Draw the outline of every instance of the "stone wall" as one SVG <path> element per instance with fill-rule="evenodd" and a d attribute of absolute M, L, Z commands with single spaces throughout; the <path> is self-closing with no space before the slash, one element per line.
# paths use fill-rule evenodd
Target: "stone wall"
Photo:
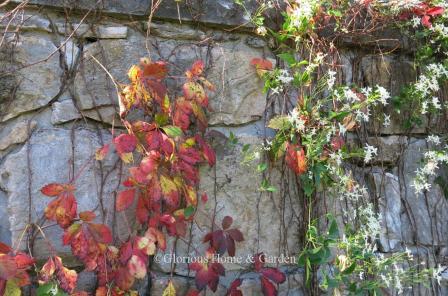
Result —
<path fill-rule="evenodd" d="M 0 60 L 0 241 L 26 247 L 21 237 L 27 222 L 41 220 L 47 200 L 38 190 L 49 182 L 65 182 L 83 170 L 76 182 L 79 210 L 95 209 L 101 220 L 112 226 L 116 241 L 127 234 L 124 219 L 113 211 L 115 197 L 125 170 L 116 157 L 100 163 L 91 160 L 96 149 L 111 140 L 111 128 L 120 129 L 115 88 L 108 76 L 90 56 L 96 57 L 118 81 L 125 82 L 128 68 L 149 54 L 153 60 L 164 59 L 172 65 L 170 75 L 180 75 L 194 60 L 203 59 L 207 66 L 207 76 L 218 88 L 210 99 L 211 106 L 209 135 L 218 154 L 216 168 L 202 170 L 201 189 L 208 191 L 209 197 L 204 213 L 217 208 L 217 221 L 229 214 L 246 237 L 237 247 L 237 254 L 243 256 L 262 251 L 270 255 L 296 255 L 300 250 L 300 239 L 303 233 L 301 200 L 291 177 L 280 166 L 270 168 L 267 176 L 278 191 L 270 194 L 261 194 L 257 189 L 263 177 L 255 172 L 254 166 L 242 165 L 242 147 L 246 144 L 260 145 L 273 132 L 266 129 L 266 116 L 282 107 L 262 93 L 262 83 L 249 63 L 253 57 L 275 58 L 266 41 L 252 34 L 247 16 L 230 0 L 191 1 L 190 5 L 180 7 L 180 17 L 174 1 L 166 0 L 155 16 L 147 39 L 147 21 L 151 0 L 72 1 L 52 0 L 31 0 L 29 5 L 11 15 L 6 15 L 15 5 L 2 9 Z M 384 218 L 385 232 L 381 239 L 381 252 L 391 252 L 408 247 L 426 264 L 443 263 L 448 257 L 448 205 L 442 188 L 436 185 L 428 195 L 416 196 L 410 185 L 426 142 L 427 128 L 404 130 L 396 117 L 390 127 L 366 126 L 353 142 L 367 142 L 380 148 L 380 155 L 372 167 L 356 167 L 358 179 L 368 187 Z M 411 81 L 415 75 L 409 55 L 412 50 L 402 42 L 399 51 L 380 57 L 368 42 L 343 40 L 341 53 L 342 69 L 339 80 L 383 85 L 396 94 L 404 83 Z M 191 232 L 191 245 L 180 241 L 175 246 L 178 255 L 197 255 L 195 250 L 204 250 L 200 239 L 210 225 L 210 217 L 200 213 Z M 139 282 L 141 295 L 161 295 L 169 276 L 170 265 L 153 263 L 154 279 Z M 301 270 L 294 265 L 280 267 L 288 274 L 288 281 L 280 286 L 280 295 L 302 295 L 304 291 Z M 60 243 L 61 231 L 49 223 L 44 223 L 46 236 L 74 267 L 77 263 Z M 177 264 L 175 282 L 179 295 L 184 295 L 192 281 L 185 264 Z M 257 295 L 261 293 L 255 274 L 248 273 L 242 287 L 244 295 Z M 224 295 L 226 286 L 247 266 L 229 265 L 226 279 L 221 282 L 217 295 Z M 445 289 L 434 284 L 428 289 L 418 286 L 409 293 L 416 295 L 444 295 Z M 32 247 L 37 258 L 45 258 L 49 251 L 46 243 L 39 235 Z M 80 288 L 93 289 L 94 275 L 82 271 Z M 348 207 L 330 198 L 326 208 L 333 209 Z M 231 132 L 239 138 L 237 146 L 229 146 L 226 141 Z M 446 131 L 446 118 L 439 118 L 438 129 Z"/>

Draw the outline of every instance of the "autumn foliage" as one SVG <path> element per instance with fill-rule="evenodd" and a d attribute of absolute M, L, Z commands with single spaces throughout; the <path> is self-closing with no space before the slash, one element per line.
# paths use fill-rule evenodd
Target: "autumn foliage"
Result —
<path fill-rule="evenodd" d="M 186 71 L 180 94 L 173 101 L 166 86 L 168 68 L 165 62 L 142 59 L 139 65 L 132 66 L 128 72 L 129 84 L 123 85 L 119 100 L 121 119 L 126 132 L 114 136 L 111 142 L 96 150 L 95 159 L 102 162 L 113 150 L 128 167 L 128 176 L 122 183 L 122 189 L 116 194 L 115 211 L 135 216 L 136 224 L 125 241 L 117 242 L 109 226 L 100 222 L 94 210 L 79 212 L 76 196 L 76 178 L 68 183 L 51 183 L 42 187 L 41 193 L 50 199 L 44 213 L 47 220 L 54 221 L 63 231 L 62 244 L 70 247 L 74 256 L 83 263 L 85 270 L 97 272 L 98 286 L 95 295 L 135 295 L 132 289 L 136 280 L 144 278 L 149 272 L 151 256 L 167 249 L 167 236 L 184 238 L 197 210 L 198 204 L 199 165 L 215 166 L 216 160 L 215 153 L 203 135 L 207 127 L 208 91 L 214 91 L 214 87 L 204 76 L 205 69 L 202 61 L 197 61 Z M 203 242 L 209 245 L 205 255 L 208 261 L 202 264 L 193 264 L 189 267 L 196 273 L 196 289 L 189 290 L 188 295 L 197 295 L 206 288 L 216 291 L 220 277 L 225 275 L 224 265 L 214 261 L 214 256 L 226 254 L 235 256 L 237 242 L 243 241 L 243 234 L 237 229 L 232 227 L 233 219 L 226 215 L 220 228 L 211 227 L 212 231 L 205 235 Z M 4 295 L 8 282 L 17 289 L 31 283 L 27 271 L 36 266 L 33 258 L 0 243 L 0 295 Z M 37 269 L 39 286 L 56 283 L 58 288 L 72 295 L 82 296 L 88 293 L 76 290 L 77 272 L 64 266 L 62 260 L 50 246 L 51 255 L 41 267 Z M 135 109 L 143 112 L 145 120 L 129 121 L 126 116 Z M 270 285 L 282 282 L 268 277 L 266 295 L 276 295 Z M 165 290 L 164 295 L 175 295 L 175 288 L 171 280 Z M 229 295 L 238 295 L 238 286 L 232 285 L 229 290 Z M 207 193 L 201 192 L 201 200 L 204 204 L 208 200 Z M 264 69 L 270 65 L 260 65 Z"/>

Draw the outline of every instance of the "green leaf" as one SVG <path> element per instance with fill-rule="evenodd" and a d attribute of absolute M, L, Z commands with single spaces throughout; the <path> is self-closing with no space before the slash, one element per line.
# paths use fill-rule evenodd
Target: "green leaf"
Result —
<path fill-rule="evenodd" d="M 168 123 L 169 119 L 168 114 L 162 113 L 157 113 L 155 116 L 155 122 L 156 122 L 158 126 L 162 126 Z"/>
<path fill-rule="evenodd" d="M 233 132 L 230 132 L 227 144 L 228 144 L 232 146 L 236 145 L 238 143 L 238 139 Z"/>
<path fill-rule="evenodd" d="M 289 53 L 282 53 L 277 56 L 284 61 L 290 66 L 294 65 L 296 62 L 296 60 L 293 54 Z"/>
<path fill-rule="evenodd" d="M 243 154 L 244 153 L 248 151 L 250 147 L 250 144 L 245 144 L 242 149 Z"/>
<path fill-rule="evenodd" d="M 185 218 L 188 218 L 194 214 L 195 210 L 195 208 L 194 207 L 190 205 L 191 206 L 187 206 L 189 207 L 185 208 L 184 212 Z"/>
<path fill-rule="evenodd" d="M 284 129 L 288 127 L 289 127 L 290 124 L 288 120 L 288 116 L 284 115 L 280 115 L 273 118 L 269 121 L 268 127 L 275 130 Z"/>
<path fill-rule="evenodd" d="M 266 170 L 268 165 L 266 164 L 268 163 L 262 163 L 257 166 L 257 170 L 258 172 L 262 172 Z"/>
<path fill-rule="evenodd" d="M 167 125 L 167 126 L 162 127 L 163 131 L 170 137 L 173 138 L 181 136 L 183 134 L 181 128 L 180 128 L 176 126 L 171 125 Z"/>
<path fill-rule="evenodd" d="M 339 238 L 339 231 L 338 226 L 336 221 L 332 215 L 328 215 L 329 222 L 330 222 L 329 226 L 328 233 L 329 238 L 334 240 L 338 238 Z"/>

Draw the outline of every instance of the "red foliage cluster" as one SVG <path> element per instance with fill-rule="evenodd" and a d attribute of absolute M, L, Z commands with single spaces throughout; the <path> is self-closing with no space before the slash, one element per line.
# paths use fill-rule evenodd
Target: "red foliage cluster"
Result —
<path fill-rule="evenodd" d="M 213 85 L 203 77 L 205 64 L 198 60 L 185 74 L 185 81 L 182 88 L 183 96 L 171 101 L 164 81 L 168 72 L 166 63 L 142 59 L 140 65 L 131 67 L 128 74 L 131 83 L 124 86 L 120 98 L 120 117 L 127 132 L 114 137 L 112 141 L 97 150 L 95 156 L 98 161 L 105 159 L 112 145 L 122 161 L 130 165 L 129 176 L 123 183 L 124 189 L 117 194 L 115 209 L 119 212 L 129 211 L 134 207 L 137 226 L 119 247 L 115 247 L 112 232 L 106 224 L 95 223 L 96 215 L 93 211 L 78 212 L 74 180 L 67 184 L 53 183 L 44 186 L 40 193 L 53 199 L 45 209 L 45 217 L 57 223 L 64 231 L 62 243 L 71 247 L 72 252 L 84 265 L 86 270 L 96 272 L 98 280 L 97 296 L 116 295 L 127 295 L 136 280 L 144 278 L 148 274 L 149 258 L 159 250 L 166 251 L 166 236 L 185 237 L 188 225 L 192 222 L 198 206 L 197 189 L 199 182 L 199 166 L 205 163 L 214 167 L 216 160 L 215 153 L 200 133 L 195 132 L 197 128 L 202 134 L 207 126 L 206 110 L 209 104 L 206 89 L 214 90 Z M 210 243 L 206 255 L 209 260 L 205 263 L 191 264 L 190 268 L 196 272 L 196 288 L 189 291 L 188 296 L 197 295 L 207 287 L 216 292 L 220 276 L 226 275 L 222 264 L 214 260 L 216 255 L 228 254 L 234 257 L 236 242 L 243 242 L 243 235 L 237 228 L 231 228 L 233 219 L 227 215 L 223 220 L 221 229 L 215 229 L 204 236 L 204 243 Z M 4 294 L 7 282 L 12 280 L 18 288 L 31 282 L 26 271 L 34 263 L 34 259 L 21 252 L 15 252 L 0 242 L 0 295 Z M 78 273 L 65 267 L 60 257 L 52 255 L 40 269 L 38 278 L 40 284 L 55 283 L 69 295 L 86 296 L 87 292 L 75 291 Z M 275 269 L 264 268 L 257 270 L 262 274 L 261 278 L 265 295 L 275 295 L 276 290 L 272 283 L 278 284 L 284 280 Z M 141 109 L 149 121 L 138 120 L 132 122 L 127 120 L 127 114 L 133 109 Z M 228 292 L 232 295 L 238 295 L 238 282 L 234 283 Z M 262 70 L 273 68 L 271 63 L 256 64 Z M 171 282 L 166 289 L 171 296 L 174 288 Z M 207 202 L 207 195 L 202 192 L 201 201 Z"/>
<path fill-rule="evenodd" d="M 16 286 L 21 287 L 30 284 L 30 279 L 27 271 L 34 263 L 34 259 L 22 252 L 15 252 L 8 246 L 0 242 L 0 295 L 4 295 L 6 287 L 7 281 L 13 281 Z"/>
<path fill-rule="evenodd" d="M 402 19 L 407 19 L 411 18 L 415 16 L 419 17 L 421 20 L 422 25 L 428 28 L 432 27 L 432 23 L 431 20 L 436 17 L 444 14 L 444 8 L 439 6 L 432 6 L 428 3 L 422 2 L 416 7 L 409 11 L 404 12 L 401 16 Z"/>

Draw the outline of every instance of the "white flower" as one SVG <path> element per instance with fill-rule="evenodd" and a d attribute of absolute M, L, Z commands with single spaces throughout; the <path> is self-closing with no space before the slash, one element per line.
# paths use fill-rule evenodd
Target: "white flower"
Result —
<path fill-rule="evenodd" d="M 365 87 L 361 89 L 361 92 L 367 97 L 369 97 L 370 96 L 372 92 L 372 88 L 370 87 Z"/>
<path fill-rule="evenodd" d="M 330 90 L 333 89 L 334 83 L 335 85 L 336 77 L 336 72 L 331 70 L 328 71 L 328 76 L 327 83 L 328 87 Z"/>
<path fill-rule="evenodd" d="M 437 97 L 433 97 L 432 100 L 432 105 L 433 105 L 435 109 L 441 109 L 442 107 L 440 103 L 438 98 Z"/>
<path fill-rule="evenodd" d="M 428 143 L 434 143 L 432 144 L 438 145 L 442 142 L 440 142 L 440 137 L 436 135 L 429 135 L 426 140 L 427 140 Z"/>
<path fill-rule="evenodd" d="M 423 101 L 422 104 L 422 108 L 421 112 L 423 115 L 427 113 L 428 106 L 428 102 L 427 101 Z"/>
<path fill-rule="evenodd" d="M 442 273 L 448 268 L 444 266 L 442 266 L 439 264 L 437 268 L 433 270 L 433 278 L 437 280 L 437 281 L 440 286 L 440 282 L 442 279 Z"/>
<path fill-rule="evenodd" d="M 342 163 L 342 155 L 340 151 L 336 152 L 334 152 L 330 153 L 330 159 L 334 160 L 339 167 Z"/>
<path fill-rule="evenodd" d="M 258 27 L 257 26 L 256 33 L 261 36 L 265 36 L 267 34 L 267 30 L 266 27 L 262 26 Z"/>
<path fill-rule="evenodd" d="M 411 21 L 412 22 L 412 26 L 415 28 L 419 26 L 421 22 L 420 18 L 415 16 L 414 16 Z"/>
<path fill-rule="evenodd" d="M 352 91 L 349 87 L 345 87 L 343 90 L 345 98 L 347 101 L 352 102 L 359 101 L 359 98 L 356 93 Z"/>
<path fill-rule="evenodd" d="M 277 77 L 278 81 L 279 81 L 283 84 L 287 84 L 291 82 L 293 79 L 293 77 L 289 75 L 289 72 L 287 70 L 283 69 L 281 69 L 278 76 Z"/>
<path fill-rule="evenodd" d="M 377 155 L 377 151 L 379 150 L 375 147 L 368 144 L 367 143 L 364 149 L 364 153 L 365 153 L 364 157 L 364 161 L 365 163 L 369 163 L 373 158 L 373 157 Z"/>
<path fill-rule="evenodd" d="M 295 107 L 288 116 L 288 120 L 293 126 L 297 131 L 301 132 L 305 130 L 305 121 L 300 118 L 300 115 L 297 109 Z"/>
<path fill-rule="evenodd" d="M 339 123 L 338 124 L 339 134 L 342 136 L 344 136 L 347 130 L 345 126 L 343 124 Z"/>
<path fill-rule="evenodd" d="M 390 98 L 390 94 L 389 93 L 385 88 L 381 86 L 377 86 L 377 90 L 379 94 L 379 101 L 380 101 L 383 106 L 384 104 L 384 106 L 388 104 L 387 100 Z"/>
<path fill-rule="evenodd" d="M 384 118 L 383 126 L 386 127 L 390 126 L 391 122 L 391 118 L 390 115 L 385 115 Z"/>

